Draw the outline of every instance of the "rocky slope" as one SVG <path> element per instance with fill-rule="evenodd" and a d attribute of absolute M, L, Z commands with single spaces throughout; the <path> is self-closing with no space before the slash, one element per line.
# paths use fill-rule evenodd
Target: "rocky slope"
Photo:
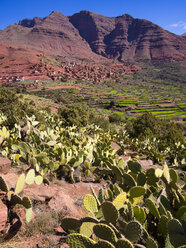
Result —
<path fill-rule="evenodd" d="M 69 21 L 69 18 L 58 12 L 53 12 L 45 18 L 25 19 L 21 21 L 17 24 L 8 26 L 0 35 L 0 43 L 19 45 L 23 46 L 37 48 L 35 49 L 54 54 L 62 55 L 65 57 L 73 56 L 75 57 L 92 59 L 94 61 L 99 59 L 99 56 L 92 52 L 87 42 L 83 40 L 78 31 Z"/>
<path fill-rule="evenodd" d="M 117 59 L 121 61 L 131 60 L 158 59 L 182 59 L 186 58 L 186 40 L 182 37 L 171 33 L 165 30 L 149 21 L 141 19 L 136 19 L 127 14 L 115 18 L 113 17 L 108 17 L 87 11 L 82 11 L 69 17 L 66 16 L 58 12 L 54 11 L 48 16 L 44 18 L 35 17 L 34 19 L 24 19 L 17 24 L 8 26 L 6 29 L 0 32 L 0 43 L 19 45 L 30 47 L 53 54 L 61 55 L 67 58 L 69 57 L 89 59 L 95 61 L 101 60 L 102 56 L 108 58 Z"/>
<path fill-rule="evenodd" d="M 81 12 L 70 17 L 70 20 L 73 24 L 79 31 L 80 35 L 89 43 L 93 51 L 97 53 L 105 56 L 109 58 L 113 58 L 121 60 L 136 59 L 146 59 L 177 58 L 182 58 L 186 56 L 186 43 L 183 38 L 169 32 L 156 25 L 149 21 L 141 19 L 135 19 L 127 14 L 114 18 L 105 17 L 97 14 L 86 11 L 81 11 Z"/>

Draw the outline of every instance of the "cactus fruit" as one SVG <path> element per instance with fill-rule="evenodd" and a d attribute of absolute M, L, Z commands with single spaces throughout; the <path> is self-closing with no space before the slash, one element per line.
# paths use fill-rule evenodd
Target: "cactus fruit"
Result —
<path fill-rule="evenodd" d="M 81 224 L 81 221 L 75 218 L 70 218 L 71 217 L 67 218 L 63 218 L 61 224 L 62 228 L 65 230 L 75 230 L 79 228 L 80 228 Z"/>
<path fill-rule="evenodd" d="M 18 194 L 23 190 L 25 183 L 25 174 L 21 174 L 19 178 L 18 179 L 17 184 L 16 182 L 15 193 Z"/>
<path fill-rule="evenodd" d="M 105 219 L 108 223 L 111 222 L 109 223 L 115 224 L 119 216 L 118 210 L 117 209 L 112 202 L 106 201 L 101 205 L 101 206 L 103 214 L 103 215 Z"/>
<path fill-rule="evenodd" d="M 169 220 L 167 225 L 168 227 L 168 232 L 170 241 L 173 246 L 177 248 L 177 247 L 182 246 L 186 244 L 186 222 L 184 221 L 180 221 L 176 219 L 172 219 L 170 220 Z"/>
<path fill-rule="evenodd" d="M 0 176 L 0 190 L 7 193 L 9 190 L 9 189 L 4 179 L 2 179 L 4 178 Z"/>
<path fill-rule="evenodd" d="M 146 201 L 146 205 L 152 215 L 158 219 L 160 219 L 160 214 L 157 208 L 151 199 L 148 198 Z"/>
<path fill-rule="evenodd" d="M 27 174 L 25 179 L 25 183 L 29 185 L 33 184 L 34 183 L 35 175 L 35 170 L 34 169 L 30 169 Z"/>
<path fill-rule="evenodd" d="M 83 235 L 76 233 L 74 234 L 72 234 L 68 235 L 67 239 L 67 243 L 70 247 L 71 248 L 93 248 L 96 243 L 96 242 L 89 238 L 84 235 Z"/>
<path fill-rule="evenodd" d="M 139 241 L 139 240 L 142 235 L 143 231 L 143 229 L 140 223 L 136 221 L 132 221 L 128 223 L 125 229 L 125 237 L 132 242 L 136 242 Z"/>
<path fill-rule="evenodd" d="M 124 204 L 126 202 L 128 202 L 127 196 L 126 192 L 122 192 L 124 193 L 120 193 L 112 202 L 115 207 L 119 210 Z"/>
<path fill-rule="evenodd" d="M 149 237 L 146 242 L 146 248 L 158 248 L 158 246 L 157 242 L 150 237 Z"/>
<path fill-rule="evenodd" d="M 119 239 L 116 244 L 115 247 L 118 248 L 134 248 L 133 244 L 128 240 L 123 238 L 121 239 Z"/>
<path fill-rule="evenodd" d="M 129 194 L 131 198 L 137 198 L 144 195 L 146 191 L 144 187 L 140 186 L 135 186 L 131 188 L 130 187 Z"/>
<path fill-rule="evenodd" d="M 117 240 L 116 234 L 115 233 L 113 229 L 109 226 L 105 224 L 98 224 L 94 226 L 93 229 L 94 232 L 97 237 L 110 242 L 113 244 L 115 244 Z"/>
<path fill-rule="evenodd" d="M 98 212 L 97 203 L 97 202 L 94 196 L 90 195 L 91 194 L 86 194 L 84 197 L 83 202 L 84 206 L 87 211 L 95 213 L 96 212 Z"/>

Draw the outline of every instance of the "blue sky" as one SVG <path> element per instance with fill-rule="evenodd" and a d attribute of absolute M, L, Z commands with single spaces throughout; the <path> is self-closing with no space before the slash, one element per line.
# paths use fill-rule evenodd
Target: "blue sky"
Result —
<path fill-rule="evenodd" d="M 89 10 L 101 14 L 108 16 L 118 16 L 127 13 L 131 15 L 136 18 L 141 18 L 149 20 L 155 23 L 168 30 L 177 34 L 181 34 L 186 32 L 186 0 L 111 0 L 66 0 L 0 0 L 0 29 L 4 29 L 8 25 L 16 23 L 20 20 L 26 18 L 32 18 L 35 16 L 44 17 L 50 14 L 54 10 L 61 12 L 66 15 L 71 15 L 78 12 L 82 10 Z"/>

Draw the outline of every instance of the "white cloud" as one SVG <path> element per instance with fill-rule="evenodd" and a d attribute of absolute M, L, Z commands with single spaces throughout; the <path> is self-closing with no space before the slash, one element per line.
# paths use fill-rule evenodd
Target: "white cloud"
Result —
<path fill-rule="evenodd" d="M 180 22 L 173 24 L 170 25 L 170 27 L 175 28 L 182 27 L 180 28 L 186 29 L 186 22 L 180 21 Z"/>

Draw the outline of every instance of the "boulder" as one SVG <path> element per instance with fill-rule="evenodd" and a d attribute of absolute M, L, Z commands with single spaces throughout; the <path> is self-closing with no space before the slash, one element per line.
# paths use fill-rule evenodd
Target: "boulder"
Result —
<path fill-rule="evenodd" d="M 0 233 L 3 229 L 4 230 L 7 220 L 8 214 L 7 208 L 5 204 L 0 200 Z"/>
<path fill-rule="evenodd" d="M 7 174 L 9 171 L 11 167 L 11 161 L 9 159 L 2 157 L 0 157 L 0 173 L 5 174 Z"/>

